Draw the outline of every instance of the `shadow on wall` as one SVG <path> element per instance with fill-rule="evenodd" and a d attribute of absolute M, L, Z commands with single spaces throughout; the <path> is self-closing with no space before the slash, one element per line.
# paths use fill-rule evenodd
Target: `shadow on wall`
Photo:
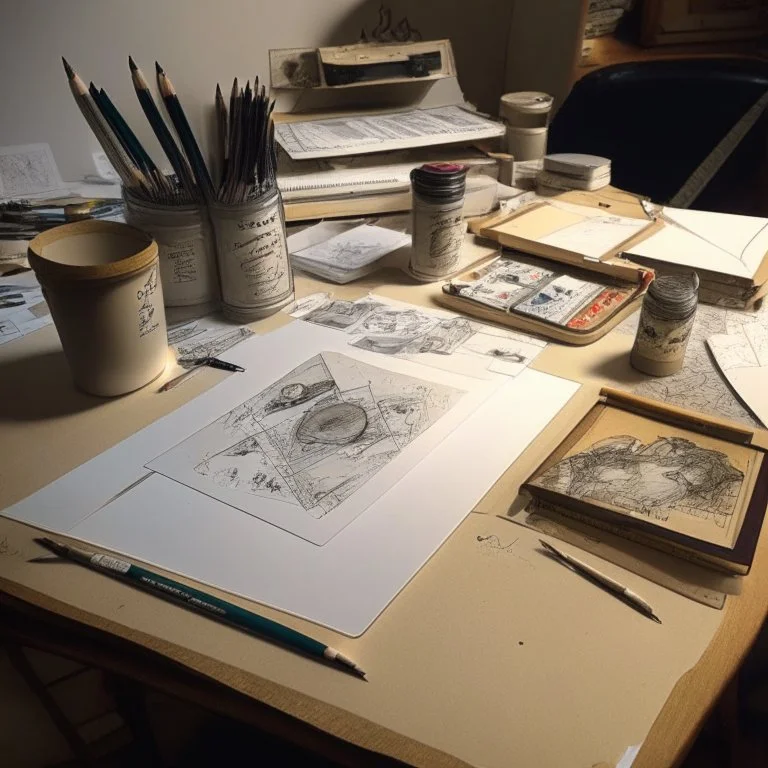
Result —
<path fill-rule="evenodd" d="M 391 10 L 391 26 L 395 27 L 404 17 L 418 31 L 424 40 L 448 38 L 452 43 L 461 86 L 467 99 L 481 110 L 494 115 L 498 113 L 499 97 L 504 91 L 507 46 L 514 4 L 512 0 L 433 0 L 399 0 L 385 5 Z M 331 34 L 327 44 L 338 45 L 358 42 L 363 28 L 369 35 L 380 22 L 381 0 L 363 0 Z"/>

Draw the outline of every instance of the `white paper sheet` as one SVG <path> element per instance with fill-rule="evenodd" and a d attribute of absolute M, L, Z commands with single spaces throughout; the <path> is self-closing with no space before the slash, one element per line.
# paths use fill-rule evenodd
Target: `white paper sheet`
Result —
<path fill-rule="evenodd" d="M 627 217 L 603 215 L 594 215 L 594 208 L 591 214 L 579 222 L 558 230 L 538 239 L 538 242 L 565 249 L 590 257 L 598 258 L 615 249 L 628 239 L 636 235 L 650 225 L 649 221 Z"/>
<path fill-rule="evenodd" d="M 327 350 L 300 362 L 280 379 L 263 382 L 275 372 L 250 376 L 255 392 L 245 403 L 235 403 L 215 421 L 145 465 L 151 469 L 318 545 L 324 545 L 407 473 L 468 416 L 490 393 L 489 387 L 477 387 L 466 393 L 459 378 L 432 371 L 427 379 L 368 364 L 357 358 Z M 262 359 L 277 358 L 267 339 L 260 344 Z"/>
<path fill-rule="evenodd" d="M 660 262 L 700 269 L 751 280 L 768 251 L 768 219 L 712 212 L 664 208 L 662 213 L 665 224 L 663 229 L 631 248 L 627 256 L 636 255 Z"/>
<path fill-rule="evenodd" d="M 42 294 L 42 290 L 32 271 L 0 278 L 0 345 L 13 340 L 53 323 L 48 307 Z"/>
<path fill-rule="evenodd" d="M 370 116 L 358 116 L 280 123 L 275 128 L 276 139 L 292 159 L 310 159 L 402 149 L 439 144 L 466 142 L 503 135 L 506 130 L 503 125 L 457 106 L 450 106 L 430 109 L 421 109 Z"/>
<path fill-rule="evenodd" d="M 254 390 L 250 372 L 229 378 L 194 401 L 194 412 L 181 408 L 7 510 L 2 514 L 54 532 L 64 533 L 306 618 L 352 636 L 361 634 L 450 534 L 493 483 L 577 391 L 579 384 L 528 369 L 515 379 L 501 379 L 502 384 L 481 406 L 411 471 L 325 546 L 319 547 L 187 487 L 144 469 L 144 464 L 217 418 L 227 403 L 241 402 Z M 256 371 L 265 340 L 272 336 L 281 364 L 322 348 L 348 353 L 343 335 L 321 328 L 295 323 L 275 333 L 246 342 L 227 353 L 227 359 Z M 399 360 L 389 362 L 403 370 L 425 372 L 418 366 Z M 377 356 L 359 352 L 372 366 L 380 362 Z"/>
<path fill-rule="evenodd" d="M 718 367 L 730 385 L 740 398 L 764 426 L 768 426 L 768 324 L 756 323 L 744 324 L 742 330 L 731 334 L 716 334 L 708 337 L 707 344 L 715 359 Z"/>
<path fill-rule="evenodd" d="M 55 193 L 64 193 L 65 189 L 49 145 L 45 144 L 32 144 L 0 147 L 0 200 L 38 197 L 42 195 L 51 196 Z"/>

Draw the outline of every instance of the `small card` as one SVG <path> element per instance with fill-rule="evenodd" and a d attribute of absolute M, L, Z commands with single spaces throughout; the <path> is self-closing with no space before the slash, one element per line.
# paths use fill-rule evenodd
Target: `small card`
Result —
<path fill-rule="evenodd" d="M 564 324 L 580 310 L 585 304 L 593 299 L 604 290 L 605 286 L 595 283 L 584 281 L 568 276 L 560 276 L 549 283 L 543 288 L 514 307 L 514 311 L 538 317 L 544 320 L 558 324 Z"/>

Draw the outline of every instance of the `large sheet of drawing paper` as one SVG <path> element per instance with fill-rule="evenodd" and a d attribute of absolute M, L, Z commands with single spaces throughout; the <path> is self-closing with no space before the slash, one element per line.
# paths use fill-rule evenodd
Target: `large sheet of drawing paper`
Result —
<path fill-rule="evenodd" d="M 387 490 L 447 435 L 446 429 L 429 430 L 460 401 L 465 391 L 432 380 L 407 376 L 334 352 L 324 352 L 313 356 L 150 463 L 146 467 L 317 544 L 324 544 Z"/>
<path fill-rule="evenodd" d="M 243 342 L 225 353 L 226 360 L 245 366 L 248 372 L 231 376 L 211 390 L 2 513 L 7 516 L 102 547 L 292 613 L 349 635 L 361 634 L 430 557 L 506 469 L 577 391 L 578 384 L 528 369 L 515 378 L 501 377 L 486 382 L 349 347 L 345 335 L 306 322 L 295 322 L 275 332 Z M 207 494 L 145 468 L 149 464 L 317 356 L 354 359 L 361 364 L 466 393 L 410 444 L 433 439 L 431 450 L 394 484 L 388 482 L 377 499 L 322 547 Z M 283 396 L 303 396 L 292 388 Z"/>

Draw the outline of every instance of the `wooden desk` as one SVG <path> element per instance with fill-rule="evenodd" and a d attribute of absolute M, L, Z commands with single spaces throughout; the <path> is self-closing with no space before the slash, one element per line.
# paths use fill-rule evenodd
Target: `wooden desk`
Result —
<path fill-rule="evenodd" d="M 506 511 L 520 483 L 546 454 L 546 445 L 562 435 L 587 388 L 606 383 L 627 387 L 637 380 L 626 360 L 632 337 L 614 333 L 594 345 L 578 349 L 552 345 L 534 362 L 537 369 L 583 380 L 587 385 L 502 477 L 450 539 L 361 638 L 353 640 L 260 607 L 261 612 L 309 632 L 376 670 L 368 685 L 174 607 L 81 568 L 28 564 L 26 559 L 39 553 L 32 528 L 0 518 L 0 606 L 23 607 L 24 623 L 13 613 L 17 635 L 50 625 L 50 650 L 81 647 L 81 660 L 113 668 L 299 741 L 348 765 L 380 764 L 386 757 L 421 766 L 566 764 L 585 767 L 613 761 L 659 710 L 652 697 L 662 681 L 653 658 L 643 654 L 651 623 L 612 600 L 595 600 L 586 617 L 569 614 L 563 603 L 559 634 L 515 622 L 516 585 L 503 577 L 507 563 L 474 553 L 471 562 L 462 547 L 490 534 L 524 538 L 529 533 L 495 517 Z M 0 348 L 0 508 L 22 498 L 215 384 L 221 374 L 206 370 L 181 387 L 159 396 L 153 386 L 124 398 L 104 401 L 74 392 L 52 328 Z M 677 762 L 754 639 L 768 605 L 768 538 L 763 536 L 752 571 L 740 596 L 729 598 L 718 630 L 698 663 L 680 679 L 655 722 L 635 765 L 656 768 Z M 570 688 L 572 696 L 589 687 L 590 711 L 569 707 L 563 681 L 546 678 L 548 663 L 555 671 L 565 646 L 578 642 L 574 634 L 578 621 L 594 648 L 619 642 L 626 648 L 624 690 L 613 690 L 610 666 L 595 653 L 578 660 Z M 626 574 L 630 587 L 638 582 L 683 634 L 689 633 L 692 646 L 712 633 L 714 613 Z M 429 304 L 429 287 L 413 285 L 401 274 L 388 270 L 352 286 L 332 289 L 337 297 L 353 297 L 370 290 L 414 303 Z M 492 660 L 514 657 L 518 668 L 538 668 L 542 685 L 526 689 Z M 529 741 L 510 742 L 512 727 L 528 710 L 552 713 L 518 729 Z M 550 620 L 556 593 L 551 591 L 538 605 L 541 621 Z M 303 277 L 297 281 L 299 295 L 331 288 Z M 254 328 L 260 332 L 289 321 L 279 315 Z M 566 738 L 546 739 L 555 719 Z M 575 579 L 565 583 L 573 590 L 588 587 Z M 634 622 L 618 632 L 615 620 Z"/>

